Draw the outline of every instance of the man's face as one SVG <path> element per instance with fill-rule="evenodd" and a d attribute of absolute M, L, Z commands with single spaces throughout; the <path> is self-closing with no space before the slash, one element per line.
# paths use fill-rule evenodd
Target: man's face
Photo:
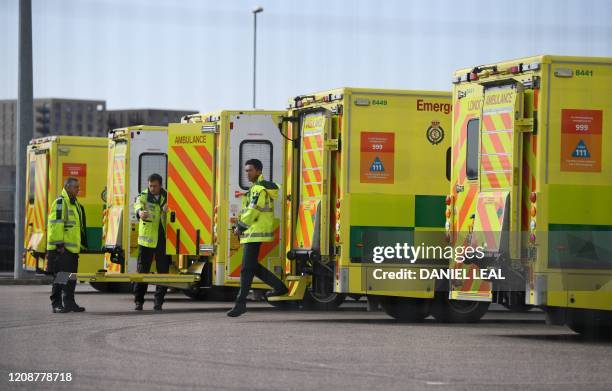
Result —
<path fill-rule="evenodd" d="M 80 184 L 77 180 L 76 182 L 74 182 L 70 185 L 67 186 L 66 191 L 68 194 L 70 198 L 76 198 L 80 190 Z"/>
<path fill-rule="evenodd" d="M 261 175 L 261 171 L 257 170 L 253 165 L 247 164 L 249 165 L 245 165 L 245 172 L 249 181 L 253 183 L 255 183 L 260 175 Z"/>
<path fill-rule="evenodd" d="M 161 184 L 157 181 L 149 181 L 148 184 L 148 188 L 150 193 L 154 195 L 158 195 L 160 192 L 161 188 Z"/>

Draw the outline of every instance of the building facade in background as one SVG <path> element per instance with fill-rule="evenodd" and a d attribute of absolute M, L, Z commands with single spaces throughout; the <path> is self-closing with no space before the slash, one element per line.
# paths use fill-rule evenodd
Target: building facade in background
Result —
<path fill-rule="evenodd" d="M 89 100 L 46 98 L 36 98 L 34 102 L 34 138 L 58 135 L 68 135 L 102 137 L 106 136 L 109 130 L 121 127 L 144 124 L 161 126 L 173 122 L 179 122 L 182 116 L 194 113 L 198 110 L 131 109 L 127 110 L 107 110 L 105 100 Z M 14 216 L 15 169 L 17 104 L 17 100 L 0 100 L 0 222 L 13 222 Z"/>
<path fill-rule="evenodd" d="M 193 110 L 174 110 L 152 109 L 127 109 L 123 110 L 106 110 L 106 121 L 107 129 L 114 129 L 126 126 L 140 125 L 143 124 L 157 126 L 164 126 L 170 123 L 176 123 L 180 122 L 182 117 L 189 114 L 193 114 L 197 112 Z"/>

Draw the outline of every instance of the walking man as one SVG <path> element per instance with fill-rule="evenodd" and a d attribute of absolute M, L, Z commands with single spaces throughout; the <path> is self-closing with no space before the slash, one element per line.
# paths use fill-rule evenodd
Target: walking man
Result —
<path fill-rule="evenodd" d="M 289 291 L 281 280 L 259 263 L 258 258 L 259 252 L 262 242 L 270 242 L 274 240 L 274 212 L 273 207 L 274 199 L 278 198 L 278 187 L 276 183 L 264 180 L 262 173 L 263 166 L 261 161 L 257 159 L 250 159 L 245 164 L 245 172 L 249 181 L 253 184 L 247 193 L 242 196 L 242 208 L 234 233 L 240 236 L 240 243 L 244 245 L 240 281 L 240 289 L 234 307 L 226 314 L 231 317 L 237 317 L 246 312 L 246 301 L 254 276 L 259 278 L 274 289 L 268 296 L 280 296 L 285 294 Z"/>

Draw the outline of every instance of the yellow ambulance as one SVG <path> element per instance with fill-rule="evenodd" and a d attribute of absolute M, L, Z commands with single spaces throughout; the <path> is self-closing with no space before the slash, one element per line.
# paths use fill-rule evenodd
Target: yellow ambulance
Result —
<path fill-rule="evenodd" d="M 170 124 L 168 131 L 168 201 L 167 252 L 180 258 L 180 267 L 200 277 L 198 283 L 193 285 L 188 293 L 192 296 L 234 298 L 239 286 L 242 252 L 238 238 L 231 232 L 241 209 L 241 198 L 251 185 L 245 175 L 244 164 L 248 159 L 256 158 L 262 161 L 264 178 L 276 182 L 282 189 L 284 177 L 284 143 L 279 129 L 285 111 L 246 110 L 223 110 L 216 112 L 186 116 L 181 124 Z M 258 260 L 268 269 L 280 276 L 282 272 L 283 234 L 282 229 L 283 203 L 276 199 L 274 207 L 276 220 L 274 241 L 262 244 Z M 270 289 L 256 278 L 252 289 Z"/>
<path fill-rule="evenodd" d="M 111 132 L 109 149 L 108 206 L 105 217 L 104 248 L 107 253 L 104 272 L 83 274 L 78 277 L 100 282 L 144 282 L 164 285 L 181 289 L 190 297 L 197 299 L 234 299 L 239 284 L 242 250 L 238 240 L 230 231 L 241 209 L 241 196 L 250 186 L 243 170 L 244 162 L 252 157 L 263 161 L 265 178 L 277 182 L 282 188 L 284 176 L 284 146 L 279 128 L 285 111 L 252 111 L 224 110 L 219 112 L 186 116 L 181 123 L 172 123 L 167 127 L 139 126 L 120 129 Z M 141 274 L 136 272 L 138 250 L 137 239 L 137 221 L 133 208 L 133 200 L 147 185 L 146 179 L 152 172 L 162 175 L 168 194 L 168 204 L 166 234 L 166 251 L 173 258 L 170 274 Z M 282 232 L 283 209 L 281 201 L 277 199 L 275 207 L 277 222 L 274 241 L 263 245 L 260 252 L 260 260 L 267 268 L 280 276 L 282 272 Z M 268 289 L 261 281 L 255 280 L 253 289 Z"/>
<path fill-rule="evenodd" d="M 23 264 L 24 270 L 42 272 L 46 269 L 46 227 L 48 211 L 52 203 L 61 193 L 65 179 L 72 176 L 80 180 L 79 201 L 85 209 L 88 249 L 82 252 L 79 258 L 79 272 L 94 272 L 104 268 L 104 258 L 101 250 L 102 238 L 102 216 L 106 199 L 106 152 L 108 143 L 107 138 L 68 136 L 54 136 L 31 140 L 27 148 L 26 193 L 26 216 Z M 93 284 L 99 291 L 108 288 L 101 284 Z"/>
<path fill-rule="evenodd" d="M 437 287 L 437 279 L 388 279 L 382 277 L 397 273 L 418 273 L 422 268 L 444 267 L 448 263 L 441 257 L 424 257 L 415 262 L 404 259 L 388 259 L 381 263 L 375 258 L 377 248 L 426 244 L 444 244 L 444 226 L 445 194 L 450 178 L 450 132 L 452 107 L 450 92 L 341 88 L 296 97 L 291 101 L 285 127 L 287 140 L 286 201 L 286 253 L 285 273 L 291 294 L 269 301 L 275 306 L 297 301 L 305 308 L 330 309 L 337 307 L 347 295 L 356 296 L 364 295 L 379 302 L 389 315 L 398 319 L 418 321 L 429 315 Z M 486 311 L 486 307 L 475 305 L 467 313 Z"/>
<path fill-rule="evenodd" d="M 612 58 L 553 56 L 546 55 L 475 66 L 457 71 L 453 79 L 452 167 L 450 193 L 447 199 L 446 228 L 450 243 L 458 247 L 480 247 L 485 255 L 481 259 L 461 262 L 451 261 L 450 268 L 465 270 L 471 278 L 450 280 L 448 299 L 537 306 L 545 310 L 551 323 L 566 324 L 577 332 L 593 334 L 609 333 L 612 328 L 612 139 L 610 121 L 612 113 Z"/>

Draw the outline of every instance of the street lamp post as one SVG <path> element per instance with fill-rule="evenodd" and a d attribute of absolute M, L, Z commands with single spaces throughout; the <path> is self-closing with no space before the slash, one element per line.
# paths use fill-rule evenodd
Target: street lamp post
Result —
<path fill-rule="evenodd" d="M 253 109 L 257 108 L 256 107 L 256 53 L 257 31 L 257 14 L 263 12 L 263 7 L 259 6 L 252 11 L 254 16 L 254 20 L 253 49 Z"/>

